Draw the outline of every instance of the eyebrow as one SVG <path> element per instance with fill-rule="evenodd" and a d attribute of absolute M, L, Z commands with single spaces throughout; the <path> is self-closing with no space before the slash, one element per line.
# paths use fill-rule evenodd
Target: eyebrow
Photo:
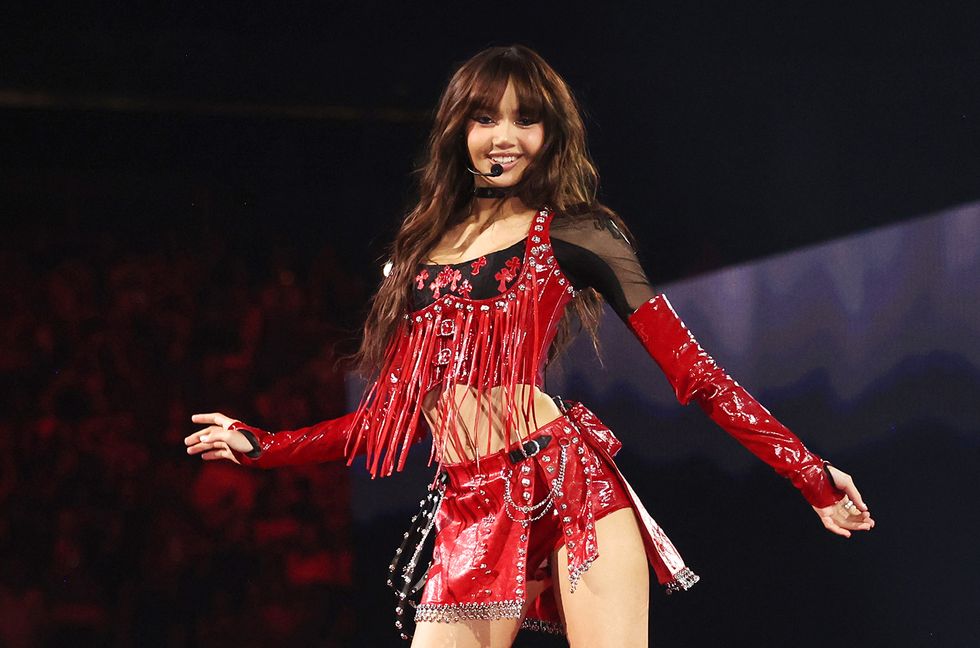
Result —
<path fill-rule="evenodd" d="M 502 113 L 497 107 L 492 109 L 479 106 L 473 109 L 473 113 L 479 113 L 494 117 L 500 117 Z M 526 116 L 532 115 L 535 111 L 524 109 L 523 107 L 519 106 L 516 112 L 517 115 Z"/>

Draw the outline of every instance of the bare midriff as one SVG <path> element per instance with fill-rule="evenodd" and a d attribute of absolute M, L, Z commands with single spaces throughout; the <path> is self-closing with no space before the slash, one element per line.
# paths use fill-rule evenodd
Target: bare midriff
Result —
<path fill-rule="evenodd" d="M 495 387 L 484 389 L 478 400 L 479 388 L 458 384 L 445 397 L 440 389 L 434 389 L 423 397 L 422 410 L 434 435 L 438 435 L 442 423 L 440 413 L 444 406 L 441 399 L 454 396 L 456 404 L 455 421 L 449 424 L 448 429 L 454 428 L 460 441 L 457 445 L 451 431 L 447 439 L 434 438 L 437 457 L 442 449 L 442 461 L 449 464 L 473 460 L 478 456 L 486 456 L 508 448 L 508 442 L 505 423 L 508 409 L 505 387 Z M 537 429 L 558 418 L 562 415 L 552 397 L 535 386 L 519 384 L 514 387 L 514 401 L 511 407 L 511 416 L 514 421 L 514 434 L 510 447 L 525 439 Z M 531 411 L 525 416 L 524 412 L 533 389 L 533 401 Z"/>

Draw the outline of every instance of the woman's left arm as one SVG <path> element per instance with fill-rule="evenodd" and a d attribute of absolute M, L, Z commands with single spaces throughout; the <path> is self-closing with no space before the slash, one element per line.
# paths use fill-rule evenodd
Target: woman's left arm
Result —
<path fill-rule="evenodd" d="M 850 476 L 824 462 L 716 363 L 701 346 L 673 309 L 665 295 L 659 294 L 645 302 L 627 317 L 628 325 L 667 377 L 679 402 L 685 404 L 694 401 L 721 427 L 755 455 L 791 481 L 812 506 L 825 526 L 833 532 L 849 537 L 852 530 L 867 530 L 875 526 L 870 514 Z"/>
<path fill-rule="evenodd" d="M 875 524 L 850 476 L 828 465 L 722 369 L 700 345 L 676 313 L 665 295 L 654 292 L 632 246 L 611 220 L 603 216 L 604 227 L 589 226 L 575 233 L 575 229 L 557 228 L 553 233 L 553 246 L 560 265 L 573 275 L 576 287 L 592 286 L 601 294 L 633 332 L 668 379 L 680 404 L 696 401 L 710 418 L 755 455 L 792 483 L 812 506 L 825 526 L 832 532 L 849 537 L 850 531 L 870 529 Z"/>

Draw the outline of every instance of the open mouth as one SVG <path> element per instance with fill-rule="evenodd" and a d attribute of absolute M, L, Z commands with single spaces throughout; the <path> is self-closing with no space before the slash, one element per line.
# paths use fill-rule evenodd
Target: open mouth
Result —
<path fill-rule="evenodd" d="M 493 164 L 499 164 L 506 170 L 513 167 L 521 156 L 522 155 L 496 155 L 494 156 L 489 156 L 489 158 Z"/>

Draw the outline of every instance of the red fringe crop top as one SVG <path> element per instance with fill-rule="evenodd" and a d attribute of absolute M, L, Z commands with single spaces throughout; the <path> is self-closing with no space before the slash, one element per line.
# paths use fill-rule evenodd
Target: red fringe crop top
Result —
<path fill-rule="evenodd" d="M 456 399 L 451 397 L 457 385 L 474 389 L 478 402 L 494 388 L 502 390 L 504 435 L 509 446 L 516 443 L 519 416 L 528 424 L 523 429 L 534 429 L 533 389 L 523 389 L 524 399 L 517 395 L 521 385 L 541 386 L 549 350 L 565 308 L 579 289 L 595 288 L 630 329 L 668 378 L 681 404 L 696 400 L 714 421 L 798 488 L 811 504 L 825 507 L 841 497 L 832 484 L 821 460 L 719 367 L 699 345 L 662 294 L 655 294 L 630 242 L 609 217 L 564 218 L 546 207 L 535 215 L 527 237 L 515 245 L 464 263 L 449 265 L 420 265 L 412 283 L 413 311 L 404 315 L 388 345 L 379 375 L 365 391 L 355 412 L 299 430 L 271 433 L 238 422 L 235 427 L 250 436 L 255 450 L 236 454 L 241 463 L 263 467 L 346 458 L 349 462 L 364 452 L 372 476 L 385 476 L 403 468 L 409 448 L 426 433 L 421 401 L 432 390 L 439 390 L 439 430 L 433 430 L 433 457 L 447 440 L 459 440 Z"/>

